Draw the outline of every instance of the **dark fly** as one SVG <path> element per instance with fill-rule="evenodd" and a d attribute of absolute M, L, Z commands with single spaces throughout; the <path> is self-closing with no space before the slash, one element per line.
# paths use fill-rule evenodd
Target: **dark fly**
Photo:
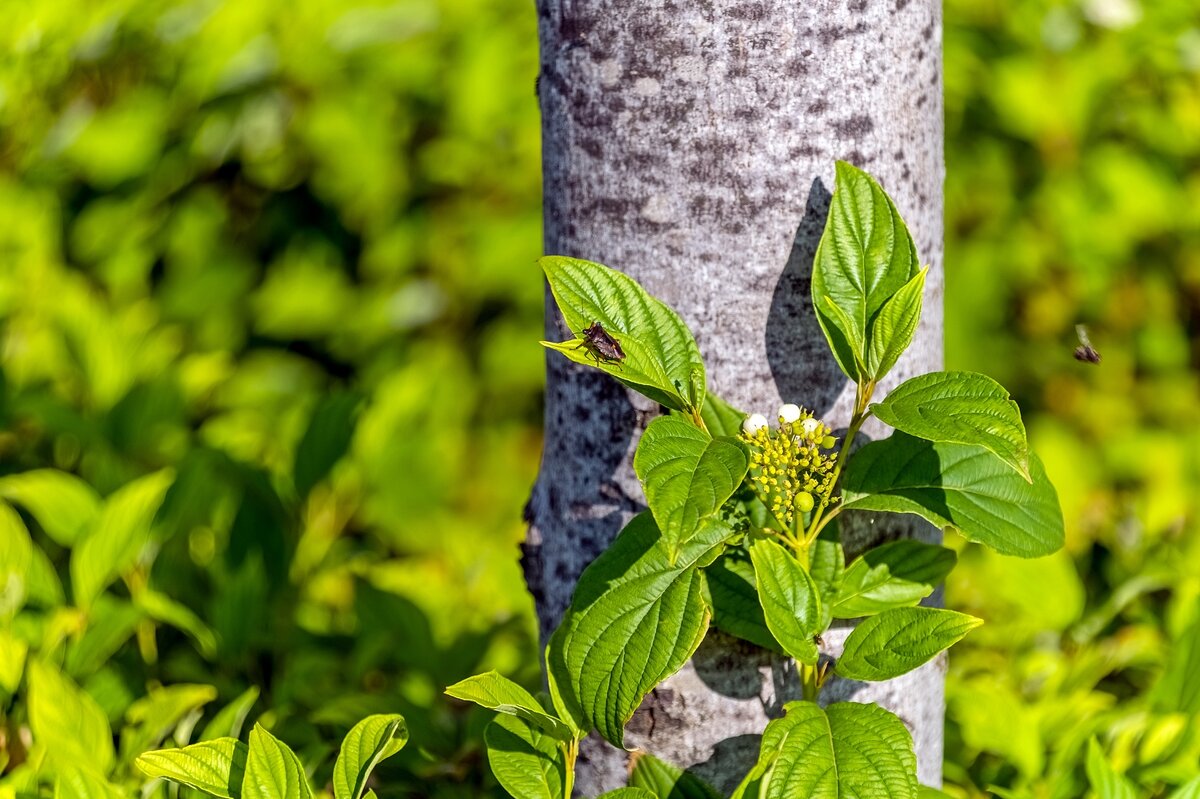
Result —
<path fill-rule="evenodd" d="M 1075 349 L 1073 355 L 1076 360 L 1093 364 L 1099 364 L 1101 360 L 1101 356 L 1092 346 L 1087 333 L 1085 326 L 1077 324 L 1076 329 L 1080 344 Z"/>
<path fill-rule="evenodd" d="M 581 332 L 581 339 L 577 347 L 584 347 L 599 365 L 603 363 L 611 363 L 619 365 L 626 355 L 618 341 L 611 336 L 603 327 L 599 321 L 595 321 Z"/>

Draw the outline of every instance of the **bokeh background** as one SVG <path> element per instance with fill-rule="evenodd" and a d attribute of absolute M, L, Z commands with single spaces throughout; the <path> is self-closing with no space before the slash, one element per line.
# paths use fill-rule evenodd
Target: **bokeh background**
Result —
<path fill-rule="evenodd" d="M 130 755 L 193 726 L 260 714 L 326 776 L 339 738 L 363 714 L 400 711 L 407 717 L 414 743 L 380 769 L 381 796 L 498 796 L 481 752 L 485 713 L 442 698 L 442 686 L 490 667 L 536 687 L 535 625 L 516 561 L 523 505 L 540 456 L 542 286 L 528 271 L 540 251 L 540 165 L 535 12 L 531 0 L 192 0 L 0 0 L 0 537 L 30 534 L 35 546 L 24 562 L 0 544 L 0 578 L 20 564 L 28 585 L 0 592 L 0 792 L 28 780 L 24 659 L 52 661 L 99 703 L 122 739 L 114 781 L 137 785 Z M 985 371 L 1013 390 L 1064 505 L 1069 543 L 1059 555 L 1027 563 L 965 545 L 946 600 L 988 622 L 954 651 L 948 689 L 947 791 L 956 796 L 1073 797 L 1085 795 L 1084 746 L 1093 735 L 1147 797 L 1200 772 L 1200 12 L 1192 0 L 949 0 L 945 3 L 947 367 Z M 121 508 L 144 524 L 150 546 L 103 575 L 80 578 L 79 535 L 134 480 Z M 1104 362 L 1097 368 L 1072 359 L 1076 323 L 1086 323 Z"/>

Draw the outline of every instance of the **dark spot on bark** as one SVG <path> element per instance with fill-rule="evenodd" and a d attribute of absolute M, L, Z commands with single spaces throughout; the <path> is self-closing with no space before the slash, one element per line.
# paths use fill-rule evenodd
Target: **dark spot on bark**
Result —
<path fill-rule="evenodd" d="M 582 138 L 579 142 L 580 149 L 593 158 L 600 160 L 603 156 L 603 145 L 599 140 L 591 138 Z"/>
<path fill-rule="evenodd" d="M 790 154 L 793 157 L 811 157 L 819 154 L 819 149 L 809 144 L 805 144 L 791 150 Z"/>
<path fill-rule="evenodd" d="M 756 108 L 751 106 L 747 106 L 734 110 L 733 117 L 738 120 L 743 121 L 752 122 L 762 117 L 761 112 Z"/>
<path fill-rule="evenodd" d="M 846 154 L 845 160 L 861 168 L 865 168 L 864 165 L 873 161 L 873 158 L 865 155 L 859 150 L 855 149 Z"/>
<path fill-rule="evenodd" d="M 935 23 L 931 20 L 921 31 L 922 38 L 927 41 L 932 39 Z"/>
<path fill-rule="evenodd" d="M 847 37 L 864 33 L 868 28 L 866 21 L 860 21 L 851 27 L 843 26 L 826 26 L 819 29 L 817 33 L 819 42 L 824 45 L 828 46 Z"/>
<path fill-rule="evenodd" d="M 902 174 L 901 172 L 902 179 L 907 180 L 911 177 L 911 171 L 908 165 L 904 164 L 902 168 Z"/>
<path fill-rule="evenodd" d="M 837 134 L 842 138 L 861 139 L 873 131 L 874 127 L 873 120 L 867 114 L 857 114 L 834 124 L 834 128 Z"/>
<path fill-rule="evenodd" d="M 898 149 L 893 155 L 894 159 L 899 162 L 905 162 L 905 151 L 902 149 Z"/>
<path fill-rule="evenodd" d="M 894 10 L 897 12 L 903 11 L 909 4 L 910 0 L 896 0 Z"/>
<path fill-rule="evenodd" d="M 823 99 L 819 99 L 808 106 L 807 112 L 811 114 L 820 114 L 826 111 L 830 107 L 827 101 Z"/>
<path fill-rule="evenodd" d="M 915 106 L 918 108 L 922 108 L 926 104 L 927 100 L 927 96 L 923 94 L 915 101 Z"/>
<path fill-rule="evenodd" d="M 865 11 L 868 5 L 868 0 L 853 0 L 849 5 L 849 9 L 853 12 L 861 13 L 861 12 Z"/>
<path fill-rule="evenodd" d="M 747 2 L 726 10 L 724 15 L 730 18 L 742 20 L 756 21 L 766 18 L 768 11 L 767 4 L 762 2 Z"/>

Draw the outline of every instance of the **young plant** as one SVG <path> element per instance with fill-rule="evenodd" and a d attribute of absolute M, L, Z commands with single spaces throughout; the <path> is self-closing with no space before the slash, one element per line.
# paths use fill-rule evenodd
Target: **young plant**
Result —
<path fill-rule="evenodd" d="M 941 372 L 910 378 L 875 403 L 876 388 L 911 343 L 920 316 L 925 275 L 911 238 L 892 200 L 867 173 L 839 161 L 836 192 L 814 263 L 812 290 L 815 311 L 834 358 L 857 389 L 853 414 L 840 443 L 826 424 L 795 404 L 784 404 L 771 422 L 762 414 L 745 415 L 706 391 L 705 367 L 694 338 L 677 314 L 622 273 L 583 260 L 549 255 L 540 261 L 559 309 L 576 339 L 542 344 L 581 364 L 601 370 L 671 411 L 648 424 L 632 462 L 644 489 L 648 510 L 633 517 L 613 543 L 581 576 L 570 607 L 546 650 L 549 696 L 540 700 L 495 673 L 469 678 L 446 692 L 500 712 L 486 732 L 489 759 L 498 780 L 517 799 L 570 797 L 578 743 L 591 729 L 622 747 L 625 725 L 648 692 L 683 666 L 700 644 L 710 624 L 796 659 L 805 699 L 792 703 L 763 732 L 761 755 L 733 795 L 916 798 L 919 789 L 911 737 L 900 719 L 876 705 L 843 702 L 821 707 L 815 701 L 829 675 L 868 681 L 893 679 L 924 664 L 982 622 L 964 614 L 919 604 L 956 564 L 953 550 L 911 540 L 887 542 L 847 562 L 835 521 L 848 510 L 913 514 L 1006 554 L 1031 557 L 1055 552 L 1063 543 L 1063 521 L 1056 494 L 1028 443 L 1018 408 L 1002 387 L 981 373 Z M 860 619 L 835 662 L 820 652 L 819 643 L 834 619 Z M 862 424 L 872 416 L 896 429 L 889 438 L 851 449 Z M 600 329 L 617 347 L 598 358 L 590 340 Z"/>
<path fill-rule="evenodd" d="M 137 758 L 136 765 L 147 776 L 177 783 L 223 799 L 312 799 L 314 793 L 303 764 L 291 748 L 257 723 L 250 733 L 248 745 L 232 736 L 198 742 L 181 748 L 147 752 Z M 366 785 L 372 771 L 383 760 L 400 751 L 408 741 L 408 734 L 404 719 L 398 715 L 379 714 L 367 717 L 354 726 L 343 740 L 332 775 L 333 799 L 375 799 L 375 791 Z"/>

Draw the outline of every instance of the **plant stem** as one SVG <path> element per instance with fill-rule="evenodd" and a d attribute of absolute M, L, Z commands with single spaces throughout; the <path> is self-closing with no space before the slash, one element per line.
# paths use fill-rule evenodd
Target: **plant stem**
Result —
<path fill-rule="evenodd" d="M 838 454 L 831 483 L 833 491 L 837 490 L 843 468 L 849 456 L 854 439 L 858 431 L 871 414 L 868 406 L 875 387 L 874 381 L 859 383 L 856 392 L 855 409 L 844 440 Z M 810 545 L 826 524 L 840 512 L 840 506 L 835 507 L 828 515 L 824 514 L 830 502 L 828 497 L 823 499 L 813 516 L 808 529 L 804 536 L 805 546 Z"/>

